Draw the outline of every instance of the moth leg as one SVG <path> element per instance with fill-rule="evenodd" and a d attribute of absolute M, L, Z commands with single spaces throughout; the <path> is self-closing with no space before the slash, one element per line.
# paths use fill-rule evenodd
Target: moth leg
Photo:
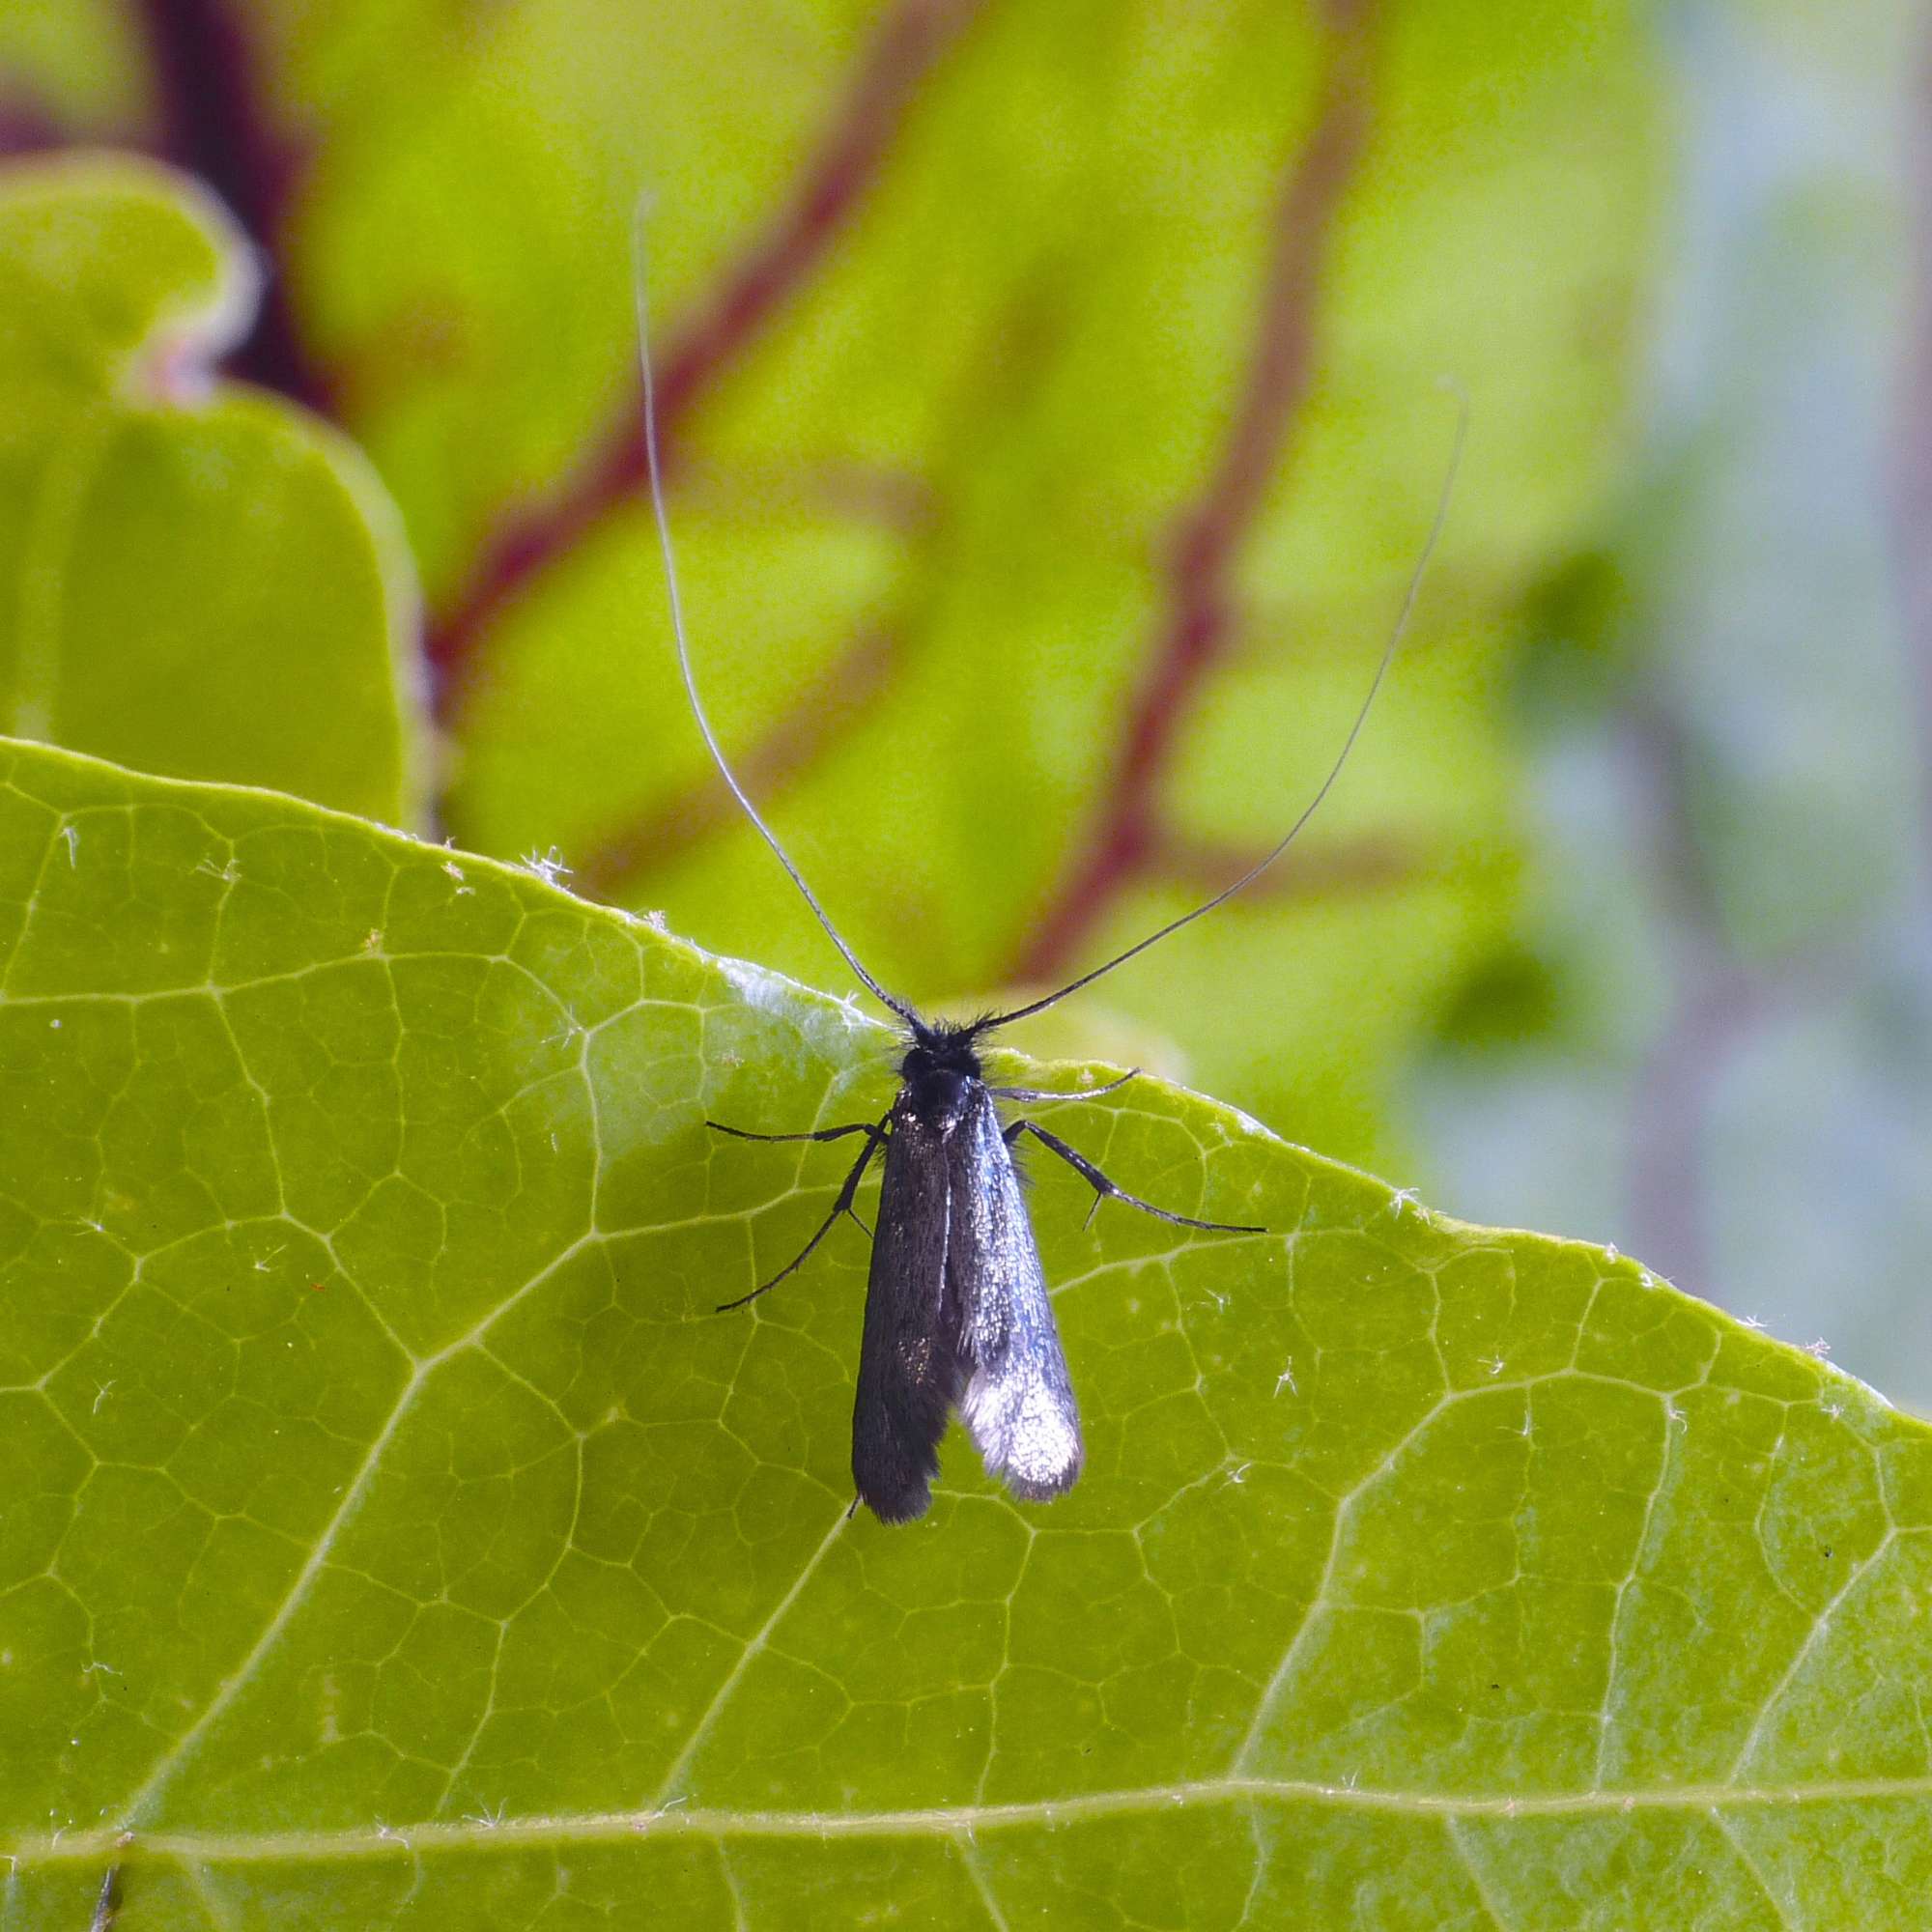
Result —
<path fill-rule="evenodd" d="M 1094 1201 L 1087 1218 L 1089 1225 L 1102 1199 L 1111 1197 L 1170 1223 L 1210 1232 L 1265 1233 L 1265 1228 L 1242 1224 L 1223 1224 L 1179 1214 L 1154 1206 L 1120 1188 L 1099 1169 L 1062 1139 L 1029 1120 L 1014 1122 L 1006 1135 L 1010 1145 L 1023 1132 L 1031 1134 L 1078 1172 L 1095 1190 Z"/>
<path fill-rule="evenodd" d="M 790 1138 L 812 1139 L 833 1138 L 855 1130 L 867 1134 L 866 1145 L 851 1169 L 829 1214 L 799 1254 L 776 1275 L 748 1293 L 719 1305 L 716 1312 L 726 1312 L 749 1304 L 778 1285 L 804 1263 L 841 1215 L 850 1213 L 858 1221 L 852 1207 L 859 1184 L 873 1155 L 889 1137 L 882 1122 L 866 1123 L 810 1135 L 789 1136 L 747 1136 L 753 1138 Z"/>
<path fill-rule="evenodd" d="M 90 1925 L 90 1932 L 109 1932 L 119 1915 L 119 1909 L 122 1902 L 122 1866 L 118 1862 L 108 1868 L 97 1897 L 96 1907 Z"/>
<path fill-rule="evenodd" d="M 1139 1076 L 1140 1069 L 1136 1068 L 1097 1088 L 1072 1092 L 996 1087 L 988 1090 L 998 1098 L 1026 1103 L 1043 1103 L 1092 1099 L 1113 1093 Z"/>
<path fill-rule="evenodd" d="M 713 1129 L 737 1138 L 769 1143 L 833 1141 L 857 1133 L 877 1134 L 880 1130 L 878 1123 L 867 1122 L 850 1123 L 828 1129 L 800 1132 L 772 1134 L 741 1129 L 708 1119 L 704 1124 Z M 870 1238 L 873 1231 L 847 1202 L 844 1210 Z M 725 1307 L 740 1305 L 732 1302 Z"/>

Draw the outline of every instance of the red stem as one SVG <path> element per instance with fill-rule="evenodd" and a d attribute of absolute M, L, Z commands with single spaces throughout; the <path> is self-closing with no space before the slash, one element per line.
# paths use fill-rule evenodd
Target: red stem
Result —
<path fill-rule="evenodd" d="M 1310 378 L 1320 275 L 1333 220 L 1360 156 L 1367 130 L 1366 42 L 1360 6 L 1337 4 L 1329 9 L 1326 58 L 1313 128 L 1289 173 L 1279 204 L 1255 351 L 1226 444 L 1205 492 L 1183 519 L 1169 558 L 1167 607 L 1149 676 L 1129 719 L 1125 746 L 1094 837 L 1008 977 L 1017 984 L 1062 979 L 1117 895 L 1147 869 L 1157 838 L 1155 796 L 1181 722 L 1231 639 L 1229 567 L 1281 462 Z"/>
<path fill-rule="evenodd" d="M 886 16 L 859 67 L 848 95 L 784 211 L 675 338 L 659 366 L 658 415 L 662 453 L 668 474 L 677 466 L 677 438 L 696 405 L 810 277 L 878 175 L 906 115 L 934 66 L 970 18 L 979 0 L 903 0 Z M 555 503 L 509 522 L 485 553 L 471 584 L 432 632 L 427 646 L 446 715 L 454 711 L 472 677 L 482 638 L 523 586 L 641 488 L 645 473 L 639 407 L 634 390 L 628 391 L 604 442 L 604 453 Z"/>
<path fill-rule="evenodd" d="M 294 321 L 282 250 L 287 211 L 298 164 L 290 146 L 270 126 L 255 77 L 252 55 L 239 13 L 216 0 L 140 0 L 160 108 L 160 149 L 165 157 L 201 178 L 220 196 L 253 241 L 266 266 L 258 313 L 249 335 L 226 360 L 231 374 L 280 392 L 327 414 L 332 402 L 329 384 L 303 349 Z"/>

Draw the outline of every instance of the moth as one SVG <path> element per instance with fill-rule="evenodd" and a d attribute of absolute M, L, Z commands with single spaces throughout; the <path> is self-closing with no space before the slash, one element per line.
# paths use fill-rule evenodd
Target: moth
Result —
<path fill-rule="evenodd" d="M 927 1511 L 941 1439 L 953 1410 L 959 1411 L 988 1472 L 1023 1501 L 1047 1501 L 1067 1492 L 1080 1474 L 1084 1453 L 1078 1411 L 1015 1159 L 1016 1144 L 1027 1135 L 1072 1167 L 1094 1189 L 1093 1212 L 1109 1198 L 1180 1227 L 1237 1236 L 1265 1230 L 1177 1214 L 1128 1193 L 1066 1142 L 1030 1118 L 1004 1119 L 998 1103 L 1037 1104 L 1118 1092 L 1136 1072 L 1081 1094 L 989 1085 L 980 1049 L 998 1029 L 1049 1009 L 1234 897 L 1281 857 L 1327 796 L 1352 751 L 1405 633 L 1445 516 L 1467 418 L 1464 405 L 1434 523 L 1363 702 L 1325 779 L 1281 840 L 1230 886 L 1065 985 L 1017 1008 L 962 1024 L 927 1019 L 879 982 L 854 952 L 737 779 L 712 728 L 693 673 L 661 474 L 639 230 L 637 294 L 647 483 L 663 559 L 679 669 L 692 712 L 718 772 L 858 980 L 905 1029 L 897 1093 L 883 1118 L 801 1132 L 769 1133 L 707 1120 L 710 1130 L 753 1142 L 824 1142 L 865 1137 L 829 1213 L 794 1260 L 750 1293 L 720 1305 L 720 1312 L 741 1308 L 773 1290 L 803 1264 L 843 1215 L 858 1221 L 856 1194 L 875 1157 L 884 1157 L 854 1404 L 851 1468 L 858 1498 L 887 1524 L 914 1520 Z"/>
<path fill-rule="evenodd" d="M 906 1521 L 924 1513 L 949 1415 L 958 1408 L 987 1469 L 1022 1500 L 1048 1501 L 1073 1485 L 1084 1459 L 1078 1412 L 1013 1152 L 1016 1141 L 1029 1133 L 1090 1180 L 1096 1206 L 1109 1196 L 1177 1225 L 1214 1232 L 1260 1233 L 1259 1227 L 1212 1222 L 1171 1212 L 1126 1193 L 1065 1141 L 1029 1118 L 1004 1122 L 995 1101 L 1043 1102 L 1088 1096 L 988 1085 L 976 1042 L 1014 1014 L 960 1025 L 927 1021 L 881 992 L 906 1024 L 909 1044 L 899 1066 L 900 1089 L 884 1119 L 796 1134 L 766 1134 L 709 1121 L 712 1129 L 752 1141 L 830 1141 L 860 1133 L 866 1140 L 828 1216 L 798 1257 L 772 1279 L 723 1308 L 744 1307 L 793 1272 L 854 1203 L 867 1168 L 883 1148 L 884 1171 L 869 1271 L 854 1415 L 852 1467 L 858 1496 L 885 1522 Z M 1131 1073 L 1092 1093 L 1112 1093 L 1135 1076 Z"/>

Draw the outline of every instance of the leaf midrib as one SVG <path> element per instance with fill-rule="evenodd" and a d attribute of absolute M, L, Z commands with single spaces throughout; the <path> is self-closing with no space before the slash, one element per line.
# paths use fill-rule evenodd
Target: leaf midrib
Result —
<path fill-rule="evenodd" d="M 281 1861 L 341 1862 L 433 1852 L 562 1848 L 673 1834 L 717 1839 L 931 1838 L 969 1839 L 979 1833 L 1069 1824 L 1239 1803 L 1321 1805 L 1337 1811 L 1392 1813 L 1449 1820 L 1588 1817 L 1636 1812 L 1698 1813 L 1932 1798 L 1932 1776 L 1769 1786 L 1697 1784 L 1550 1793 L 1535 1796 L 1425 1792 L 1244 1776 L 1171 1783 L 1019 1803 L 846 1812 L 668 1808 L 549 1815 L 497 1822 L 482 1817 L 344 1830 L 269 1833 L 171 1832 L 128 1834 L 117 1828 L 24 1836 L 0 1846 L 0 1855 L 18 1867 L 168 1858 L 217 1864 Z"/>

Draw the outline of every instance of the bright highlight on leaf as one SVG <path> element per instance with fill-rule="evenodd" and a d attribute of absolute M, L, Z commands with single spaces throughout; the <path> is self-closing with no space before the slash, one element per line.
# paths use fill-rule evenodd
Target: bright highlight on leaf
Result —
<path fill-rule="evenodd" d="M 84 1926 L 110 1863 L 124 1861 L 122 1926 L 543 1924 L 639 1915 L 685 1926 L 842 1924 L 869 1898 L 917 1925 L 1870 1925 L 1913 1923 L 1932 1882 L 1932 1766 L 1920 1713 L 1932 1689 L 1932 1434 L 1821 1361 L 1764 1339 L 1600 1249 L 1460 1224 L 1152 1081 L 1070 1113 L 1081 1144 L 1138 1193 L 1276 1232 L 1235 1241 L 1087 1208 L 1076 1179 L 1041 1171 L 1033 1204 L 1089 1438 L 1086 1475 L 1063 1502 L 1024 1509 L 988 1485 L 956 1432 L 931 1517 L 909 1530 L 848 1520 L 847 1436 L 866 1254 L 854 1230 L 751 1312 L 711 1314 L 795 1250 L 838 1184 L 840 1151 L 716 1143 L 701 1119 L 826 1122 L 890 1091 L 890 1037 L 845 1007 L 582 903 L 534 878 L 271 795 L 140 778 L 62 752 L 10 747 L 0 795 L 0 1894 L 8 1926 Z"/>

